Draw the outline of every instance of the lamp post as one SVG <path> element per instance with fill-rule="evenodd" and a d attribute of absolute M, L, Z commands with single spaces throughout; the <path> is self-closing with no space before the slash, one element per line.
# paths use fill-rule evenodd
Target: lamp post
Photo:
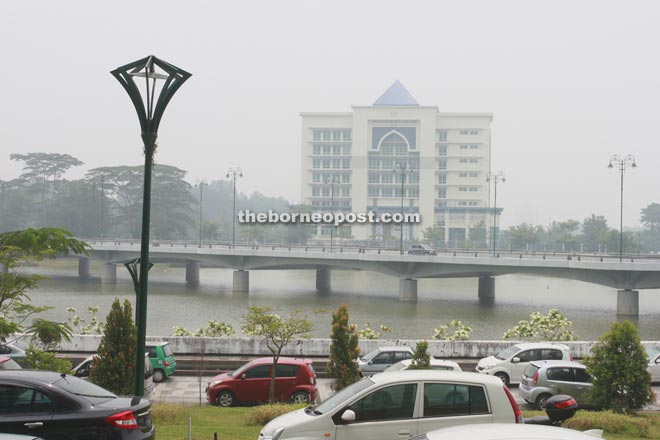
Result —
<path fill-rule="evenodd" d="M 236 182 L 237 178 L 242 178 L 243 176 L 242 169 L 239 167 L 234 168 L 230 167 L 227 173 L 227 178 L 233 180 L 233 208 L 232 231 L 232 246 L 236 245 L 235 244 L 235 232 L 236 210 Z"/>
<path fill-rule="evenodd" d="M 203 206 L 203 187 L 209 185 L 203 180 L 197 185 L 199 186 L 200 194 L 200 202 L 199 223 L 199 247 L 201 247 L 202 243 L 202 228 Z"/>
<path fill-rule="evenodd" d="M 505 176 L 501 170 L 497 172 L 490 172 L 487 174 L 486 181 L 494 184 L 494 197 L 493 220 L 492 247 L 492 251 L 494 256 L 496 254 L 497 244 L 497 186 L 500 182 L 504 183 L 506 180 Z"/>
<path fill-rule="evenodd" d="M 145 155 L 143 192 L 141 247 L 140 258 L 125 264 L 133 280 L 136 296 L 136 315 L 137 337 L 135 377 L 135 396 L 144 396 L 144 359 L 146 336 L 148 271 L 150 267 L 149 258 L 151 179 L 154 154 L 157 147 L 156 141 L 158 133 L 158 128 L 165 109 L 175 93 L 191 74 L 154 56 L 149 56 L 115 69 L 111 73 L 120 83 L 128 94 L 137 113 L 139 119 Z M 144 88 L 142 93 L 135 82 L 135 77 L 144 78 Z M 157 80 L 164 80 L 163 84 L 157 88 Z M 139 264 L 139 275 L 136 269 Z"/>
<path fill-rule="evenodd" d="M 100 192 L 101 198 L 100 203 L 101 207 L 100 228 L 100 237 L 101 241 L 103 241 L 104 235 L 104 216 L 105 212 L 104 195 L 104 177 L 105 176 L 101 175 L 100 180 Z"/>
<path fill-rule="evenodd" d="M 324 182 L 327 186 L 328 182 L 331 186 L 331 212 L 334 222 L 334 213 L 335 209 L 334 198 L 334 187 L 335 183 L 339 183 L 339 176 L 334 174 L 330 175 L 325 175 Z M 330 252 L 333 252 L 334 228 L 336 227 L 333 223 L 330 230 Z"/>
<path fill-rule="evenodd" d="M 405 173 L 412 173 L 412 168 L 410 163 L 404 162 L 396 162 L 392 172 L 396 174 L 397 172 L 400 176 L 401 184 L 401 197 L 400 212 L 401 216 L 400 231 L 400 254 L 403 255 L 404 254 L 403 245 L 403 222 L 404 200 L 404 195 Z"/>
<path fill-rule="evenodd" d="M 619 243 L 619 252 L 620 262 L 622 262 L 623 254 L 623 202 L 624 174 L 627 168 L 635 168 L 637 167 L 634 155 L 628 154 L 622 157 L 616 155 L 612 155 L 609 163 L 608 168 L 612 169 L 617 168 L 620 175 L 620 220 Z"/>

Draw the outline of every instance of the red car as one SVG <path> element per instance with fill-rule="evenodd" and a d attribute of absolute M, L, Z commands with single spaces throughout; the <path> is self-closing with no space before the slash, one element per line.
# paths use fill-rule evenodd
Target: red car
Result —
<path fill-rule="evenodd" d="M 208 403 L 216 403 L 220 406 L 228 407 L 240 402 L 268 402 L 273 362 L 273 357 L 265 357 L 255 359 L 232 372 L 219 374 L 210 381 L 206 390 Z M 305 403 L 318 401 L 318 390 L 316 382 L 316 375 L 313 369 L 311 359 L 280 357 L 276 366 L 275 393 L 275 399 L 282 402 Z"/>

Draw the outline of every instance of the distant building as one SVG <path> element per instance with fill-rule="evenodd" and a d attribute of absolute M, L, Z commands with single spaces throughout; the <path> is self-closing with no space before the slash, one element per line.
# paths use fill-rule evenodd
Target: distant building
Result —
<path fill-rule="evenodd" d="M 317 211 L 395 213 L 400 212 L 402 204 L 405 212 L 421 213 L 421 224 L 404 226 L 404 240 L 421 239 L 423 229 L 436 226 L 436 246 L 464 247 L 467 241 L 478 242 L 485 247 L 492 230 L 493 210 L 489 208 L 489 185 L 487 181 L 491 154 L 490 135 L 492 113 L 441 113 L 436 106 L 420 106 L 400 82 L 396 81 L 372 106 L 353 106 L 350 113 L 302 113 L 302 156 L 301 193 L 305 204 L 310 205 Z M 331 230 L 335 237 L 362 240 L 399 240 L 400 234 L 399 226 L 367 225 L 351 225 Z M 329 238 L 331 226 L 318 226 L 317 236 Z M 402 173 L 402 165 L 411 170 Z"/>

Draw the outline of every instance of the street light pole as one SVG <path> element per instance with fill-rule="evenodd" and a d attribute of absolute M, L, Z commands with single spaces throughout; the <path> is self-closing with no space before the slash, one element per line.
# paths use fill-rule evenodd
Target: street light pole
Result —
<path fill-rule="evenodd" d="M 327 185 L 329 182 L 331 185 L 331 213 L 334 221 L 335 204 L 334 203 L 334 187 L 335 183 L 339 183 L 338 175 L 326 175 L 323 182 Z M 335 225 L 333 224 L 330 229 L 330 252 L 333 252 L 333 248 L 334 234 Z"/>
<path fill-rule="evenodd" d="M 232 235 L 232 246 L 236 245 L 235 244 L 235 232 L 236 210 L 236 182 L 237 178 L 242 178 L 243 176 L 242 169 L 239 167 L 234 168 L 230 167 L 227 173 L 227 178 L 233 180 L 233 204 Z"/>
<path fill-rule="evenodd" d="M 405 173 L 408 172 L 413 172 L 409 163 L 400 162 L 396 162 L 394 169 L 392 171 L 395 173 L 399 173 L 401 178 L 401 201 L 400 212 L 401 216 L 400 231 L 400 254 L 403 255 L 404 254 L 403 245 L 403 222 L 404 200 L 404 195 Z"/>
<path fill-rule="evenodd" d="M 505 183 L 506 179 L 504 173 L 501 171 L 497 172 L 490 172 L 487 174 L 486 181 L 494 183 L 494 197 L 493 220 L 492 247 L 492 252 L 494 256 L 496 254 L 497 246 L 497 186 L 499 182 Z"/>
<path fill-rule="evenodd" d="M 637 167 L 634 155 L 628 154 L 622 157 L 616 155 L 612 155 L 609 163 L 608 168 L 612 169 L 616 167 L 620 174 L 620 219 L 619 242 L 619 252 L 620 262 L 622 262 L 623 254 L 623 201 L 624 175 L 627 168 L 635 168 Z"/>
<path fill-rule="evenodd" d="M 136 293 L 136 315 L 137 337 L 135 372 L 135 396 L 144 396 L 144 367 L 146 336 L 148 271 L 151 265 L 149 259 L 151 183 L 153 160 L 157 145 L 158 128 L 165 109 L 175 93 L 191 74 L 154 56 L 149 56 L 112 70 L 111 74 L 117 79 L 128 94 L 137 113 L 140 124 L 145 156 L 144 171 L 141 246 L 140 258 L 125 264 L 131 275 Z M 135 82 L 135 77 L 145 78 L 144 98 Z M 164 80 L 162 85 L 157 91 L 156 80 Z M 139 276 L 137 270 L 139 264 Z"/>
<path fill-rule="evenodd" d="M 104 235 L 104 216 L 105 212 L 104 199 L 104 177 L 105 176 L 101 175 L 100 182 L 101 204 L 101 208 L 100 229 L 100 237 L 101 241 L 103 241 Z"/>
<path fill-rule="evenodd" d="M 199 184 L 200 194 L 200 202 L 199 223 L 199 247 L 203 246 L 202 245 L 202 229 L 203 207 L 203 187 L 207 185 L 205 181 L 202 180 Z"/>

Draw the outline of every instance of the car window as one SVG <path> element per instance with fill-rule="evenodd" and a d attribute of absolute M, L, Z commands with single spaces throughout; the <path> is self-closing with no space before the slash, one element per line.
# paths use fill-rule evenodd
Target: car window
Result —
<path fill-rule="evenodd" d="M 566 367 L 555 367 L 553 368 L 549 368 L 546 373 L 549 380 L 574 382 L 574 368 Z"/>
<path fill-rule="evenodd" d="M 0 344 L 0 354 L 9 354 L 11 353 L 11 349 L 9 346 L 2 344 Z"/>
<path fill-rule="evenodd" d="M 81 365 L 76 372 L 75 375 L 79 377 L 85 377 L 89 376 L 89 375 L 93 361 L 92 360 L 88 360 Z"/>
<path fill-rule="evenodd" d="M 587 374 L 585 369 L 581 368 L 575 368 L 574 370 L 575 376 L 575 380 L 576 382 L 589 383 L 591 382 L 591 377 Z"/>
<path fill-rule="evenodd" d="M 347 408 L 354 411 L 356 415 L 356 422 L 364 422 L 368 421 L 412 418 L 413 415 L 417 384 L 398 384 L 379 389 L 373 392 L 353 403 Z"/>
<path fill-rule="evenodd" d="M 48 412 L 52 407 L 52 401 L 49 396 L 35 389 L 26 387 L 9 385 L 0 385 L 0 414 L 20 413 L 41 412 Z"/>
<path fill-rule="evenodd" d="M 147 351 L 148 351 L 150 359 L 151 358 L 156 358 L 158 357 L 156 349 L 156 347 L 147 347 Z"/>
<path fill-rule="evenodd" d="M 353 396 L 375 384 L 370 378 L 366 378 L 354 383 L 349 386 L 338 391 L 325 400 L 315 408 L 315 411 L 322 414 L 327 412 L 341 405 Z"/>
<path fill-rule="evenodd" d="M 542 352 L 542 359 L 545 360 L 561 360 L 563 356 L 561 351 L 556 349 L 543 349 Z"/>
<path fill-rule="evenodd" d="M 529 364 L 524 371 L 523 375 L 530 378 L 533 378 L 536 373 L 539 369 L 539 367 L 532 364 Z"/>
<path fill-rule="evenodd" d="M 296 365 L 284 364 L 276 364 L 276 376 L 281 378 L 284 377 L 297 377 L 300 366 Z"/>
<path fill-rule="evenodd" d="M 512 356 L 519 351 L 520 351 L 520 347 L 516 345 L 513 346 L 495 355 L 494 357 L 501 360 L 505 360 Z"/>
<path fill-rule="evenodd" d="M 412 354 L 408 352 L 402 351 L 398 352 L 395 352 L 394 361 L 395 362 L 397 362 L 403 360 L 412 358 Z"/>
<path fill-rule="evenodd" d="M 266 365 L 259 365 L 249 369 L 244 372 L 247 378 L 269 378 L 271 377 L 270 373 L 271 367 L 270 363 Z"/>
<path fill-rule="evenodd" d="M 541 356 L 541 350 L 534 349 L 532 350 L 526 350 L 521 352 L 516 355 L 520 360 L 522 362 L 529 362 L 537 360 L 540 360 Z"/>
<path fill-rule="evenodd" d="M 166 345 L 162 346 L 162 349 L 165 357 L 172 357 L 173 355 L 173 353 L 169 345 Z"/>
<path fill-rule="evenodd" d="M 426 383 L 424 386 L 424 417 L 484 414 L 489 412 L 485 390 L 479 386 L 471 386 L 459 384 L 437 383 Z"/>
<path fill-rule="evenodd" d="M 392 353 L 387 352 L 383 352 L 375 357 L 372 361 L 372 364 L 391 364 L 391 357 Z"/>

